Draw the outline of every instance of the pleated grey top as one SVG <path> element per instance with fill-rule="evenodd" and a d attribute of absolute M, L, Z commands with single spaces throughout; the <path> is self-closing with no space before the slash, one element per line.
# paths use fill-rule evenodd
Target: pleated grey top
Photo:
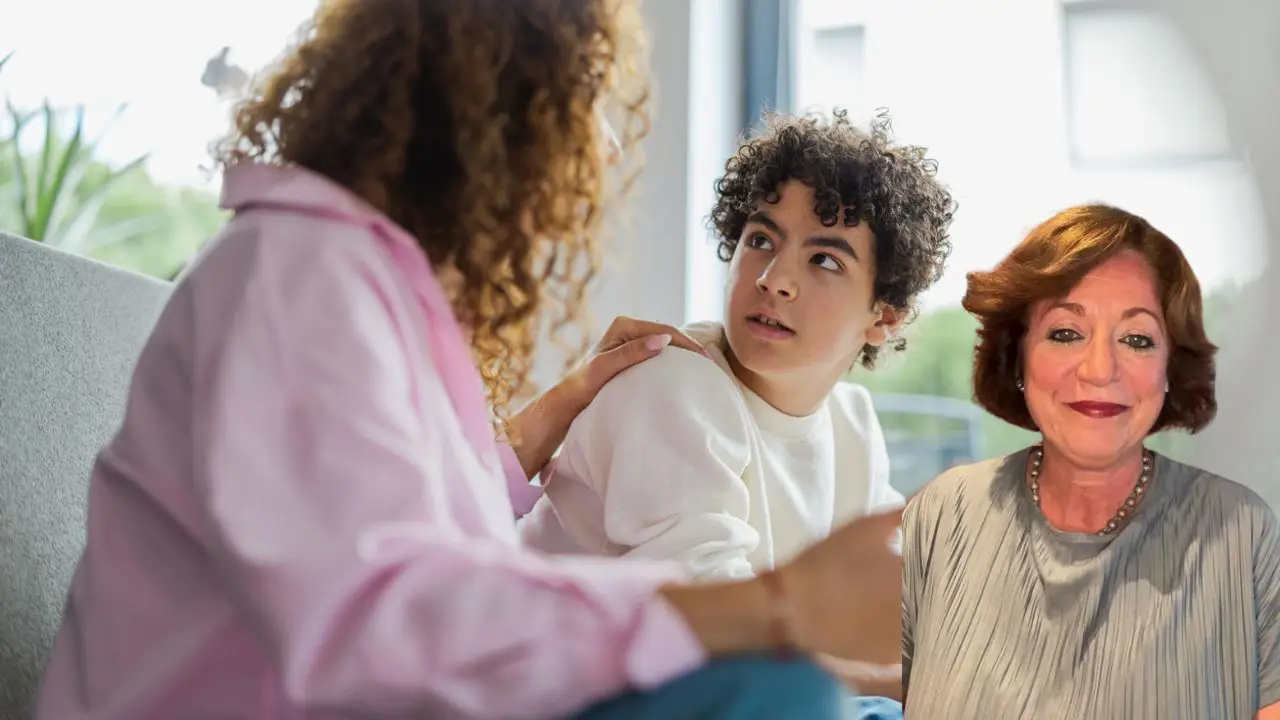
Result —
<path fill-rule="evenodd" d="M 1058 531 L 1049 525 L 1032 500 L 1025 479 L 1027 449 L 1005 457 L 950 470 L 919 493 L 906 510 L 903 529 L 903 660 L 907 718 L 926 720 L 1021 720 L 1251 720 L 1258 709 L 1280 701 L 1280 526 L 1273 511 L 1249 488 L 1158 455 L 1148 493 L 1126 527 L 1109 537 Z"/>

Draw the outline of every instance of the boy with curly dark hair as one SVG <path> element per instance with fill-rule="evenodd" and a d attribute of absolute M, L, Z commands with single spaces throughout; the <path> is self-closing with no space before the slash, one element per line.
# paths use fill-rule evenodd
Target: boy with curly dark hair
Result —
<path fill-rule="evenodd" d="M 770 116 L 757 136 L 744 142 L 726 165 L 709 221 L 719 237 L 718 253 L 728 264 L 724 322 L 691 325 L 686 331 L 705 346 L 714 362 L 690 352 L 672 352 L 617 376 L 578 418 L 546 479 L 547 493 L 521 527 L 527 543 L 551 551 L 680 559 L 700 578 L 746 578 L 776 567 L 848 519 L 903 499 L 889 484 L 888 452 L 867 390 L 841 381 L 856 363 L 871 369 L 884 347 L 904 348 L 895 332 L 911 314 L 917 297 L 940 278 L 950 247 L 948 233 L 955 205 L 922 148 L 893 143 L 884 115 L 863 132 L 838 111 L 829 116 Z"/>

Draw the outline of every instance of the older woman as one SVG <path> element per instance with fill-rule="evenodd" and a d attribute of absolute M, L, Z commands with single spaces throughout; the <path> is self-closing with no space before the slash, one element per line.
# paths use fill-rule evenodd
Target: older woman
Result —
<path fill-rule="evenodd" d="M 1038 227 L 992 272 L 970 274 L 964 306 L 981 321 L 974 374 L 976 399 L 991 414 L 1043 435 L 1042 443 L 1001 458 L 950 470 L 912 499 L 904 521 L 903 658 L 907 716 L 923 718 L 1280 719 L 1280 523 L 1258 495 L 1233 482 L 1155 454 L 1143 446 L 1151 433 L 1177 427 L 1196 433 L 1215 416 L 1213 346 L 1205 336 L 1199 283 L 1176 244 L 1141 218 L 1113 207 L 1089 206 L 1064 210 Z"/>

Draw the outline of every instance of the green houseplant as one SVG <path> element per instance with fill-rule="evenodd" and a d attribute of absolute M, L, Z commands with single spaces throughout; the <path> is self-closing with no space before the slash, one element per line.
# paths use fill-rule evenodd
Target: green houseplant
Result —
<path fill-rule="evenodd" d="M 33 240 L 76 252 L 89 252 L 96 246 L 110 245 L 146 229 L 157 220 L 153 217 L 139 217 L 103 227 L 97 221 L 99 212 L 114 186 L 140 167 L 146 158 L 139 157 L 118 168 L 111 168 L 95 160 L 96 141 L 87 138 L 84 127 L 85 109 L 82 104 L 74 107 L 71 127 L 65 134 L 61 132 L 61 113 L 46 101 L 38 110 L 25 111 L 6 99 L 8 133 L 0 147 L 7 170 L 0 179 L 4 194 L 0 216 L 6 229 Z M 38 133 L 38 141 L 29 146 L 30 132 Z M 11 53 L 0 60 L 0 72 L 11 57 Z M 29 147 L 36 148 L 34 152 L 24 152 Z"/>
<path fill-rule="evenodd" d="M 35 110 L 24 110 L 8 99 L 0 116 L 0 230 L 160 278 L 171 279 L 198 247 L 214 233 L 224 218 L 213 196 L 201 190 L 158 183 L 147 173 L 144 155 L 117 167 L 101 161 L 98 149 L 103 133 L 93 140 L 86 132 L 84 105 L 67 110 L 56 109 L 47 101 Z M 12 54 L 0 58 L 1 72 Z"/>

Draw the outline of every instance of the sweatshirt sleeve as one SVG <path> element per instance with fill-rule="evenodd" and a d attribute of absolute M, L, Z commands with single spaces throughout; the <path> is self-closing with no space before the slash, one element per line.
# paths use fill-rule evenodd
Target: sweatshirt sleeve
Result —
<path fill-rule="evenodd" d="M 411 362 L 402 344 L 406 339 L 388 304 L 396 286 L 375 276 L 385 269 L 344 245 L 317 243 L 314 251 L 274 257 L 267 243 L 226 335 L 198 354 L 195 379 L 195 471 L 212 561 L 273 660 L 289 699 L 302 710 L 349 715 L 503 718 L 563 716 L 618 692 L 661 684 L 704 663 L 704 652 L 680 616 L 656 592 L 682 572 L 676 564 L 591 558 L 549 558 L 522 550 L 502 533 L 477 531 L 484 523 L 510 519 L 503 478 L 455 460 L 459 430 L 437 369 Z M 488 503 L 491 511 L 463 526 L 459 514 Z"/>
<path fill-rule="evenodd" d="M 870 508 L 873 512 L 886 510 L 904 506 L 905 498 L 891 483 L 890 461 L 885 436 L 869 392 L 865 387 L 850 385 L 850 392 L 856 399 L 857 414 L 858 420 L 863 429 L 867 451 L 868 474 L 871 485 L 871 503 Z"/>
<path fill-rule="evenodd" d="M 857 493 L 841 504 L 842 511 L 838 521 L 845 522 L 868 512 L 883 511 L 902 506 L 905 502 L 904 496 L 894 488 L 891 482 L 890 461 L 885 436 L 869 392 L 862 386 L 850 383 L 841 383 L 834 389 L 835 409 L 840 414 L 837 452 L 841 454 L 838 465 L 847 476 L 841 479 L 841 493 Z"/>
<path fill-rule="evenodd" d="M 594 506 L 574 504 L 581 493 L 557 488 L 557 476 L 550 480 L 547 491 L 558 515 L 577 512 L 603 512 L 602 523 L 569 521 L 569 525 L 600 524 L 609 545 L 628 556 L 679 561 L 699 579 L 751 577 L 752 570 L 748 557 L 761 541 L 758 532 L 748 523 L 749 495 L 742 476 L 749 459 L 749 420 L 739 392 L 732 379 L 712 361 L 687 351 L 673 350 L 628 370 L 610 382 L 571 427 L 556 470 L 573 476 L 572 482 L 588 486 L 599 500 Z"/>

